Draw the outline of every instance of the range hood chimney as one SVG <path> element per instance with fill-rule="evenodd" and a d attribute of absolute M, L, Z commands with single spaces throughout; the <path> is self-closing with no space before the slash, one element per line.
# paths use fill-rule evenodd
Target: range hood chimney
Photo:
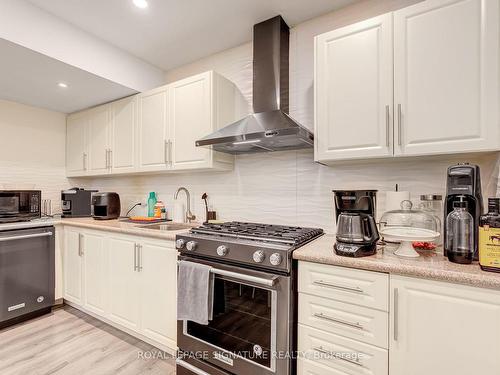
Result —
<path fill-rule="evenodd" d="M 211 146 L 216 151 L 233 154 L 239 154 L 309 148 L 313 148 L 313 135 L 310 131 L 299 124 L 288 115 L 289 107 L 289 27 L 280 15 L 263 22 L 254 25 L 253 38 L 253 107 L 254 113 L 207 136 L 196 142 L 196 146 Z"/>

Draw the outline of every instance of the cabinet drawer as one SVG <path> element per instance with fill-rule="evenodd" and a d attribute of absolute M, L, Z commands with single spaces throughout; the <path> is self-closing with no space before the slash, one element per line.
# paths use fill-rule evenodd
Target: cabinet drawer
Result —
<path fill-rule="evenodd" d="M 299 293 L 298 322 L 309 326 L 364 342 L 384 348 L 388 348 L 388 313 L 324 298 L 310 295 Z"/>
<path fill-rule="evenodd" d="M 388 311 L 389 278 L 387 274 L 314 263 L 308 262 L 299 262 L 299 275 L 298 286 L 299 292 L 330 298 L 343 302 L 351 303 L 381 310 Z"/>
<path fill-rule="evenodd" d="M 348 374 L 379 375 L 388 373 L 388 351 L 380 348 L 316 329 L 299 324 L 298 333 L 298 349 L 303 357 L 298 360 L 304 362 L 298 365 L 299 369 L 298 374 L 316 374 L 320 375 L 339 374 Z"/>

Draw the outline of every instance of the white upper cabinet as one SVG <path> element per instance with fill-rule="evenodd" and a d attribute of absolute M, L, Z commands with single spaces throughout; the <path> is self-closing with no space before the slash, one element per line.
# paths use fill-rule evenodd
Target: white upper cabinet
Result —
<path fill-rule="evenodd" d="M 317 36 L 315 40 L 316 55 L 315 60 L 315 148 L 317 160 L 332 160 L 353 159 L 392 155 L 392 116 L 393 98 L 392 39 L 392 14 L 387 14 Z"/>
<path fill-rule="evenodd" d="M 139 163 L 138 167 L 142 171 L 166 170 L 169 166 L 169 154 L 167 116 L 167 87 L 164 86 L 142 94 L 138 96 L 139 109 L 138 124 L 138 141 Z"/>
<path fill-rule="evenodd" d="M 499 148 L 500 138 L 498 111 L 499 35 L 499 0 L 427 0 L 394 13 L 395 46 L 394 53 L 395 79 L 396 155 L 417 155 L 494 150 Z"/>
<path fill-rule="evenodd" d="M 168 122 L 169 126 L 168 155 L 170 165 L 173 170 L 194 169 L 206 169 L 210 168 L 223 169 L 233 168 L 233 156 L 214 152 L 209 148 L 196 146 L 195 141 L 239 119 L 238 112 L 240 106 L 237 89 L 231 82 L 211 70 L 173 83 L 168 86 Z"/>
<path fill-rule="evenodd" d="M 464 375 L 476 374 L 487 375 L 498 375 L 500 366 L 500 291 L 483 289 L 426 280 L 391 275 L 391 332 L 390 336 L 389 375 L 441 375 L 445 374 Z"/>
<path fill-rule="evenodd" d="M 211 70 L 137 95 L 68 116 L 67 125 L 67 176 L 92 176 L 106 174 L 128 174 L 138 172 L 179 171 L 190 170 L 228 170 L 233 168 L 234 159 L 232 155 L 222 154 L 205 147 L 196 147 L 195 141 L 241 118 L 246 115 L 248 106 L 242 95 L 233 83 Z"/>
<path fill-rule="evenodd" d="M 74 176 L 83 175 L 87 174 L 88 162 L 87 137 L 88 119 L 83 113 L 78 113 L 73 115 L 68 116 L 67 121 L 66 155 L 66 168 L 68 176 Z"/>
<path fill-rule="evenodd" d="M 90 110 L 87 115 L 88 121 L 88 138 L 89 164 L 88 173 L 92 175 L 105 174 L 109 172 L 109 152 L 110 130 L 111 120 L 110 115 L 109 106 L 101 106 Z"/>
<path fill-rule="evenodd" d="M 210 163 L 211 149 L 203 147 L 196 147 L 195 141 L 212 132 L 211 103 L 212 74 L 208 73 L 198 75 L 187 78 L 169 85 L 168 106 L 168 115 L 170 127 L 170 144 L 172 145 L 171 156 L 173 168 L 188 168 L 209 167 Z"/>
<path fill-rule="evenodd" d="M 325 163 L 339 160 L 391 156 L 414 156 L 489 151 L 500 150 L 499 101 L 499 0 L 427 0 L 394 12 L 317 36 L 315 42 L 315 160 Z"/>
<path fill-rule="evenodd" d="M 110 155 L 109 156 L 111 168 L 113 173 L 124 173 L 133 172 L 136 167 L 136 156 L 137 110 L 137 97 L 133 96 L 115 102 L 111 104 L 111 114 L 112 118 L 111 127 Z"/>

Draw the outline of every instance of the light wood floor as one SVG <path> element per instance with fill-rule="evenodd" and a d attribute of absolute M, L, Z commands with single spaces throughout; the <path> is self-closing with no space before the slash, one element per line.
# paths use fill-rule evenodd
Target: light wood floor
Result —
<path fill-rule="evenodd" d="M 175 367 L 173 358 L 164 359 L 167 354 L 135 338 L 66 305 L 50 314 L 0 331 L 0 375 L 46 375 L 50 374 L 65 375 L 112 375 L 116 374 L 125 375 L 151 374 L 158 375 L 175 375 Z M 148 351 L 153 354 L 153 358 L 140 355 Z"/>

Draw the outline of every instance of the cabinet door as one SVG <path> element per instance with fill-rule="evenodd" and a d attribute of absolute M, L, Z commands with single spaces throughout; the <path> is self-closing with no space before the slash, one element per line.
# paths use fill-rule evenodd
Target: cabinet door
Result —
<path fill-rule="evenodd" d="M 78 176 L 85 175 L 88 167 L 87 140 L 88 114 L 84 113 L 80 113 L 68 116 L 67 121 L 66 150 L 66 171 L 68 176 Z"/>
<path fill-rule="evenodd" d="M 397 146 L 394 153 L 405 155 L 419 155 L 494 150 L 499 148 L 500 135 L 498 121 L 498 111 L 499 17 L 499 0 L 428 0 L 398 11 L 394 13 L 395 54 L 395 112 L 396 124 L 395 142 Z"/>
<path fill-rule="evenodd" d="M 139 138 L 139 168 L 144 171 L 153 170 L 163 170 L 167 169 L 169 165 L 168 161 L 167 128 L 167 87 L 161 87 L 159 88 L 139 95 L 139 116 L 138 120 Z"/>
<path fill-rule="evenodd" d="M 140 304 L 139 300 L 140 294 L 137 267 L 136 243 L 133 238 L 126 237 L 110 236 L 108 240 L 108 251 L 109 255 L 108 260 L 109 268 L 109 293 L 110 313 L 109 318 L 115 322 L 135 331 L 139 330 L 139 312 Z"/>
<path fill-rule="evenodd" d="M 105 105 L 91 110 L 91 114 L 89 120 L 89 174 L 105 174 L 109 172 L 109 164 L 108 160 L 110 124 L 109 106 Z"/>
<path fill-rule="evenodd" d="M 177 259 L 177 252 L 174 247 L 166 247 L 164 243 L 159 243 L 145 240 L 141 243 L 140 254 L 141 302 L 141 333 L 169 347 L 176 347 L 176 333 L 177 321 L 176 317 Z"/>
<path fill-rule="evenodd" d="M 315 158 L 319 161 L 330 161 L 392 155 L 392 106 L 393 102 L 392 27 L 392 14 L 387 14 L 346 27 L 315 37 Z"/>
<path fill-rule="evenodd" d="M 80 232 L 70 229 L 65 229 L 65 244 L 63 254 L 64 295 L 64 299 L 65 299 L 78 305 L 83 305 L 82 280 L 82 258 L 81 254 L 82 238 Z"/>
<path fill-rule="evenodd" d="M 496 375 L 500 366 L 500 291 L 496 291 L 419 279 L 391 276 L 392 306 L 391 316 L 390 371 L 390 375 L 439 375 L 443 374 L 466 375 L 473 374 Z"/>
<path fill-rule="evenodd" d="M 212 72 L 207 72 L 181 80 L 169 85 L 168 106 L 168 113 L 171 148 L 171 156 L 174 169 L 180 169 L 203 168 L 210 167 L 211 159 L 211 150 L 203 147 L 196 147 L 195 141 L 209 134 L 213 131 L 212 111 Z"/>
<path fill-rule="evenodd" d="M 106 238 L 105 233 L 101 234 L 83 233 L 83 240 L 82 249 L 83 255 L 84 289 L 84 305 L 87 309 L 104 317 L 106 309 L 107 271 L 107 260 Z"/>
<path fill-rule="evenodd" d="M 136 164 L 136 133 L 137 113 L 136 109 L 137 105 L 137 97 L 133 96 L 116 102 L 112 104 L 112 115 L 111 144 L 110 148 L 111 152 L 110 158 L 111 158 L 112 171 L 117 173 L 134 172 Z"/>

